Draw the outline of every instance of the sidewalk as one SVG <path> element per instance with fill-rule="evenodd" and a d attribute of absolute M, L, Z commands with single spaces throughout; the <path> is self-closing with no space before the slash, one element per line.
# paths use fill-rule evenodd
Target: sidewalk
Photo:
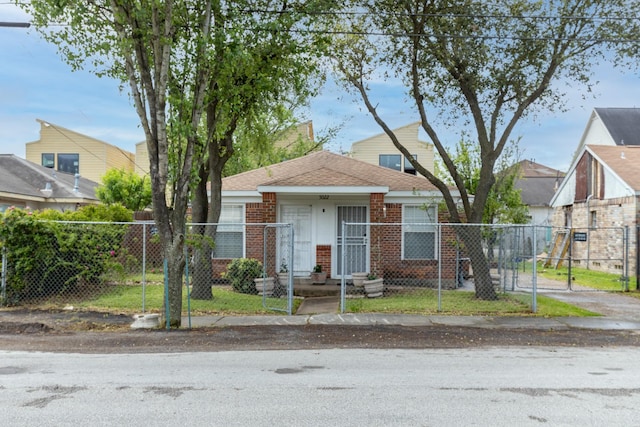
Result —
<path fill-rule="evenodd" d="M 518 316 L 482 316 L 416 315 L 363 313 L 339 314 L 339 301 L 338 297 L 306 298 L 296 315 L 288 316 L 202 316 L 192 317 L 190 325 L 194 327 L 211 327 L 266 325 L 390 325 L 427 327 L 432 326 L 452 326 L 499 329 L 519 329 L 558 330 L 574 328 L 609 330 L 635 330 L 640 332 L 640 299 L 625 295 L 599 292 L 544 292 L 544 295 L 599 313 L 602 317 L 569 317 L 553 318 Z M 185 316 L 182 320 L 182 326 L 189 326 L 189 319 Z"/>
<path fill-rule="evenodd" d="M 558 330 L 574 328 L 610 330 L 636 330 L 640 332 L 640 321 L 603 317 L 565 317 L 561 318 L 489 316 L 458 316 L 436 315 L 429 316 L 413 315 L 376 314 L 372 313 L 360 314 L 347 313 L 349 314 L 329 314 L 278 316 L 196 316 L 191 318 L 191 324 L 186 316 L 182 320 L 183 327 L 208 327 L 247 326 L 264 325 L 301 326 L 309 324 L 320 325 L 388 325 L 428 327 L 433 326 L 453 326 L 498 329 L 519 329 Z"/>

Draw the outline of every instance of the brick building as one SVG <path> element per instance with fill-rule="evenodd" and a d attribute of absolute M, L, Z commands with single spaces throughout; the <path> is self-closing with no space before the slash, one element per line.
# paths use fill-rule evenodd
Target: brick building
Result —
<path fill-rule="evenodd" d="M 222 194 L 222 209 L 214 254 L 214 268 L 220 273 L 231 259 L 243 257 L 260 258 L 263 251 L 264 236 L 261 227 L 248 224 L 277 223 L 293 224 L 295 256 L 291 266 L 295 276 L 308 276 L 316 264 L 320 264 L 331 278 L 340 278 L 343 272 L 348 277 L 354 272 L 373 272 L 386 278 L 390 275 L 426 279 L 437 278 L 438 261 L 452 265 L 445 270 L 455 277 L 455 253 L 437 248 L 435 227 L 426 225 L 438 223 L 444 219 L 438 212 L 438 205 L 442 199 L 438 190 L 425 178 L 397 171 L 326 151 L 321 151 L 295 159 L 243 173 L 223 179 Z M 357 224 L 343 231 L 342 223 Z"/>

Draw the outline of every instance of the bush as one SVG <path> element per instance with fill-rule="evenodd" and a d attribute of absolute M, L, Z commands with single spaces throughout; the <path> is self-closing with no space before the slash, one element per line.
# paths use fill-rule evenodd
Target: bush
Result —
<path fill-rule="evenodd" d="M 66 213 L 49 210 L 41 212 L 32 212 L 20 209 L 11 208 L 6 211 L 0 222 L 0 244 L 7 249 L 7 302 L 16 303 L 32 298 L 49 297 L 79 290 L 80 287 L 101 284 L 105 272 L 121 269 L 118 259 L 124 233 L 129 226 L 120 224 L 104 224 L 57 222 L 51 220 L 82 221 L 107 221 L 112 218 L 123 219 L 127 217 L 126 212 L 119 207 L 113 209 L 93 206 Z"/>
<path fill-rule="evenodd" d="M 225 276 L 229 281 L 233 287 L 234 291 L 247 294 L 257 294 L 254 279 L 262 276 L 263 267 L 261 262 L 255 259 L 247 258 L 238 258 L 228 264 Z"/>

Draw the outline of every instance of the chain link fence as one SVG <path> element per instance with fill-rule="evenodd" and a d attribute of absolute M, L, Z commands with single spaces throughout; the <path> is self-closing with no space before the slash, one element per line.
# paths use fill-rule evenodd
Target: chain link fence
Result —
<path fill-rule="evenodd" d="M 6 237 L 0 242 L 2 249 L 2 284 L 0 303 L 5 306 L 14 306 L 118 308 L 124 310 L 162 312 L 166 281 L 164 257 L 156 227 L 153 222 L 118 223 L 39 221 L 20 225 L 10 232 L 1 233 Z M 193 310 L 210 313 L 266 313 L 275 311 L 293 314 L 293 272 L 286 267 L 293 264 L 293 227 L 289 224 L 188 224 L 184 257 L 185 261 L 183 284 L 183 309 L 187 315 Z"/>
<path fill-rule="evenodd" d="M 556 271 L 559 281 L 544 282 L 538 286 L 542 289 L 556 289 L 578 291 L 594 291 L 593 287 L 584 287 L 585 278 L 602 273 L 602 280 L 598 290 L 611 291 L 626 291 L 630 289 L 630 275 L 637 275 L 635 258 L 637 239 L 630 234 L 629 227 L 559 227 L 547 227 L 544 232 L 551 237 L 544 255 L 542 265 L 543 271 Z"/>
<path fill-rule="evenodd" d="M 582 276 L 597 270 L 610 275 L 612 290 L 628 289 L 629 271 L 635 267 L 635 235 L 630 236 L 627 228 L 567 229 L 521 225 L 492 225 L 396 223 L 344 223 L 335 245 L 318 245 L 315 253 L 298 249 L 293 225 L 289 224 L 189 224 L 184 254 L 183 309 L 184 313 L 243 314 L 294 313 L 301 299 L 294 297 L 297 288 L 310 284 L 311 266 L 322 262 L 330 273 L 327 288 L 340 289 L 341 312 L 357 312 L 367 297 L 383 297 L 385 311 L 457 313 L 464 304 L 499 303 L 506 294 L 519 294 L 520 301 L 536 311 L 536 289 L 579 290 Z M 43 222 L 2 232 L 2 285 L 0 301 L 3 306 L 73 307 L 136 312 L 162 312 L 165 289 L 164 258 L 154 222 L 113 223 Z M 555 274 L 551 279 L 541 276 L 542 272 Z"/>
<path fill-rule="evenodd" d="M 343 234 L 351 244 L 347 243 L 341 252 L 344 268 L 343 310 L 348 310 L 348 299 L 382 296 L 394 298 L 421 299 L 431 306 L 424 309 L 448 312 L 454 312 L 467 300 L 469 304 L 480 301 L 495 301 L 505 292 L 527 289 L 531 296 L 524 299 L 535 310 L 535 294 L 530 292 L 535 286 L 535 261 L 545 248 L 545 238 L 536 234 L 534 226 L 516 226 L 414 223 L 410 224 L 345 223 Z M 520 269 L 531 273 L 520 275 Z M 357 240 L 358 235 L 367 237 Z"/>

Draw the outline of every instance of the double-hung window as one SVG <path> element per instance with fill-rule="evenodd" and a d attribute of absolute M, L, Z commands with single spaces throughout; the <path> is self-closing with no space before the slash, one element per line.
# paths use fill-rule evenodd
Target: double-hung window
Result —
<path fill-rule="evenodd" d="M 226 204 L 221 206 L 221 211 L 217 229 L 213 254 L 213 258 L 220 258 L 229 259 L 242 258 L 244 255 L 244 225 L 243 227 L 244 208 L 242 204 L 234 205 Z"/>
<path fill-rule="evenodd" d="M 403 259 L 414 260 L 436 259 L 437 255 L 436 246 L 436 225 L 437 219 L 435 206 L 411 205 L 403 205 L 403 220 L 402 229 Z"/>

